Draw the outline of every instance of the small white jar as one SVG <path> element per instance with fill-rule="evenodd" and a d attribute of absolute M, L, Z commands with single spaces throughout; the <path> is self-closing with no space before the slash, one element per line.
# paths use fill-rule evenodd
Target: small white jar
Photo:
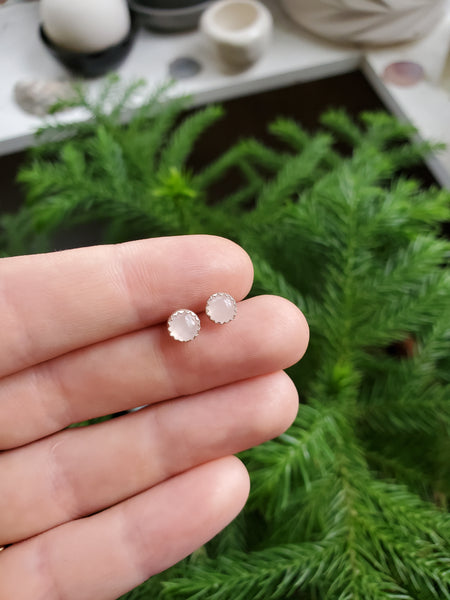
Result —
<path fill-rule="evenodd" d="M 203 13 L 200 24 L 201 30 L 215 48 L 222 60 L 230 65 L 241 68 L 248 66 L 260 58 L 270 43 L 273 29 L 273 20 L 270 12 L 264 5 L 255 0 L 220 0 L 215 2 Z"/>
<path fill-rule="evenodd" d="M 130 14 L 126 0 L 40 0 L 40 16 L 44 30 L 49 39 L 57 46 L 74 52 L 91 53 L 102 51 L 121 42 L 128 35 L 130 28 Z"/>

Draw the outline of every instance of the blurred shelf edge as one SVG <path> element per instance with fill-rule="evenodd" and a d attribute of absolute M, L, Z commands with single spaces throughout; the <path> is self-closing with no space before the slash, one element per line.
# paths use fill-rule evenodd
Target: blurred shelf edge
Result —
<path fill-rule="evenodd" d="M 447 16 L 435 31 L 419 42 L 368 51 L 327 43 L 303 31 L 287 18 L 275 0 L 263 0 L 274 16 L 275 29 L 271 48 L 263 58 L 248 70 L 238 73 L 227 72 L 208 49 L 202 35 L 197 31 L 180 34 L 157 34 L 144 29 L 139 32 L 134 46 L 128 58 L 118 71 L 124 82 L 144 78 L 151 88 L 159 85 L 169 78 L 169 64 L 178 57 L 190 57 L 200 61 L 202 68 L 200 73 L 191 79 L 180 80 L 170 91 L 171 95 L 191 95 L 195 106 L 215 101 L 220 101 L 349 72 L 360 68 L 387 108 L 400 117 L 409 121 L 416 127 L 421 139 L 444 142 L 449 148 L 429 158 L 428 166 L 441 185 L 450 188 L 450 95 L 440 85 L 448 50 L 450 34 L 450 6 Z M 13 97 L 14 84 L 19 80 L 68 79 L 68 74 L 40 42 L 38 32 L 39 17 L 37 2 L 0 7 L 0 56 L 4 57 L 1 68 L 0 105 L 0 155 L 21 151 L 33 143 L 33 132 L 44 123 L 42 119 L 29 115 L 17 106 Z M 405 60 L 421 62 L 426 74 L 426 80 L 410 88 L 403 88 L 383 82 L 383 70 L 390 63 Z M 81 111 L 74 110 L 60 117 L 69 120 L 85 118 Z M 87 85 L 94 90 L 101 84 L 101 80 L 92 80 Z"/>

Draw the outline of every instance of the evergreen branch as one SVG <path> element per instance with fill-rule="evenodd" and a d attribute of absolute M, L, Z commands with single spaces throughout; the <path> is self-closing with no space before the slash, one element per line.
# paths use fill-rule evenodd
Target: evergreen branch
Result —
<path fill-rule="evenodd" d="M 286 161 L 273 181 L 268 184 L 263 191 L 257 203 L 257 211 L 272 216 L 272 213 L 285 203 L 287 199 L 299 193 L 303 186 L 314 181 L 313 174 L 314 170 L 329 150 L 331 142 L 329 136 L 321 135 L 316 137 L 309 147 L 305 151 L 299 155 L 295 155 Z"/>
<path fill-rule="evenodd" d="M 221 178 L 227 171 L 240 163 L 240 161 L 245 159 L 245 150 L 239 143 L 237 145 L 228 150 L 217 159 L 207 166 L 201 173 L 196 175 L 196 183 L 198 187 L 205 189 Z"/>
<path fill-rule="evenodd" d="M 172 135 L 160 158 L 160 168 L 168 168 L 173 167 L 178 168 L 182 167 L 192 150 L 194 144 L 202 133 L 215 122 L 223 116 L 223 110 L 220 106 L 211 105 L 201 111 L 195 113 L 186 119 L 185 118 Z"/>
<path fill-rule="evenodd" d="M 418 536 L 438 548 L 450 550 L 450 520 L 447 514 L 435 508 L 429 503 L 421 500 L 419 496 L 409 491 L 406 487 L 389 482 L 373 480 L 366 491 L 374 503 L 380 510 L 387 525 L 387 532 L 395 530 L 397 534 L 401 533 L 406 541 L 411 541 L 411 534 L 416 540 Z"/>
<path fill-rule="evenodd" d="M 450 409 L 448 400 L 450 393 L 450 387 L 442 388 L 421 393 L 417 390 L 409 393 L 414 386 L 409 386 L 400 397 L 386 395 L 377 399 L 374 403 L 368 405 L 366 409 L 361 412 L 361 420 L 366 427 L 386 433 L 395 434 L 406 433 L 410 435 L 417 433 L 425 433 L 431 435 L 439 435 L 440 426 L 448 433 L 450 429 Z"/>
<path fill-rule="evenodd" d="M 129 194 L 129 178 L 126 164 L 121 146 L 108 131 L 105 127 L 99 125 L 96 134 L 91 143 L 90 154 L 98 157 L 98 164 L 102 173 L 102 177 L 107 183 L 111 197 L 127 198 Z"/>
<path fill-rule="evenodd" d="M 22 169 L 18 175 L 17 180 L 24 188 L 27 193 L 26 201 L 29 206 L 35 203 L 42 202 L 45 198 L 61 191 L 67 184 L 67 178 L 65 178 L 66 173 L 61 173 L 61 169 L 59 164 L 48 163 L 38 159 L 31 165 Z M 66 149 L 66 156 L 71 151 Z"/>
<path fill-rule="evenodd" d="M 252 259 L 254 268 L 254 291 L 258 293 L 268 293 L 281 296 L 289 300 L 304 312 L 307 317 L 310 327 L 314 327 L 316 320 L 320 318 L 321 308 L 308 297 L 304 297 L 299 290 L 288 282 L 281 272 L 275 269 L 265 260 L 260 255 L 256 254 Z"/>
<path fill-rule="evenodd" d="M 125 121 L 126 126 L 125 131 L 136 133 L 142 132 L 142 127 L 147 128 L 156 124 L 160 117 L 164 116 L 167 110 L 172 111 L 174 106 L 178 107 L 176 112 L 181 113 L 182 109 L 185 109 L 188 103 L 188 98 L 184 96 L 168 99 L 167 94 L 173 85 L 173 81 L 167 81 L 149 92 L 142 98 L 140 93 L 138 99 L 133 97 L 136 91 L 135 89 L 132 96 L 129 99 L 132 106 L 131 118 Z M 123 95 L 129 96 L 126 88 Z M 138 80 L 138 89 L 140 89 L 140 80 Z"/>
<path fill-rule="evenodd" d="M 425 328 L 430 323 L 430 315 L 436 315 L 438 311 L 446 309 L 447 297 L 447 286 L 443 284 L 444 279 L 439 272 L 434 271 L 432 275 L 419 282 L 414 283 L 406 281 L 399 282 L 399 290 L 406 290 L 395 304 L 391 295 L 386 295 L 384 301 L 377 310 L 372 312 L 372 320 L 373 330 L 368 327 L 367 323 L 361 322 L 358 334 L 360 339 L 365 341 L 367 345 L 384 345 L 404 339 L 409 334 L 413 334 L 418 330 Z"/>
<path fill-rule="evenodd" d="M 223 154 L 204 169 L 196 178 L 197 185 L 202 188 L 206 188 L 222 178 L 230 169 L 237 168 L 241 168 L 242 164 L 249 163 L 256 166 L 271 172 L 276 172 L 284 163 L 288 155 L 281 154 L 266 147 L 254 140 L 242 140 Z"/>
<path fill-rule="evenodd" d="M 299 153 L 303 151 L 311 141 L 311 136 L 305 132 L 298 123 L 290 119 L 283 118 L 279 118 L 269 125 L 269 132 L 287 144 L 297 153 Z"/>
<path fill-rule="evenodd" d="M 407 142 L 417 133 L 416 128 L 411 124 L 404 121 L 401 121 L 384 111 L 365 111 L 360 114 L 359 118 L 365 127 L 366 131 L 365 140 L 370 140 L 370 143 L 375 144 L 378 148 L 383 149 L 390 143 L 394 141 Z"/>
<path fill-rule="evenodd" d="M 275 173 L 282 167 L 285 162 L 291 155 L 283 152 L 278 152 L 267 147 L 255 140 L 249 139 L 251 140 L 242 140 L 239 145 L 247 160 L 252 164 L 270 173 Z"/>
<path fill-rule="evenodd" d="M 321 124 L 325 125 L 330 130 L 331 130 L 338 140 L 346 143 L 352 147 L 357 147 L 364 141 L 364 134 L 358 126 L 343 109 L 330 109 L 323 114 L 320 119 Z"/>
<path fill-rule="evenodd" d="M 145 80 L 139 79 L 122 89 L 121 88 L 119 79 L 118 81 L 119 87 L 113 99 L 113 105 L 108 118 L 114 123 L 121 124 L 125 119 L 129 120 L 129 115 L 125 112 L 131 110 L 132 106 L 139 91 L 144 89 L 146 85 Z M 105 100 L 100 98 L 98 103 L 96 105 L 96 109 L 101 115 L 104 110 Z M 157 100 L 163 92 L 164 88 L 162 88 L 151 96 L 150 103 L 153 104 L 155 100 Z M 146 106 L 148 102 L 144 102 L 144 106 Z"/>
<path fill-rule="evenodd" d="M 403 462 L 396 457 L 387 456 L 385 451 L 368 449 L 366 455 L 370 468 L 375 472 L 378 477 L 389 480 L 394 480 L 405 483 L 411 489 L 417 490 L 424 489 L 429 482 L 424 480 L 424 475 L 417 470 L 417 468 L 403 464 Z"/>
<path fill-rule="evenodd" d="M 119 92 L 120 80 L 118 74 L 113 72 L 106 77 L 98 93 L 97 97 L 89 97 L 86 89 L 80 88 L 82 98 L 84 98 L 83 105 L 86 107 L 97 122 L 101 122 L 106 114 L 112 115 L 114 109 L 111 109 L 111 101 L 113 97 L 115 98 Z M 117 124 L 117 118 L 112 121 Z M 134 84 L 133 87 L 133 93 L 134 91 Z"/>
<path fill-rule="evenodd" d="M 370 218 L 373 228 L 373 235 L 378 241 L 376 248 L 383 256 L 388 256 L 392 250 L 401 246 L 403 241 L 407 242 L 411 240 L 417 235 L 423 235 L 426 231 L 435 233 L 439 231 L 440 224 L 450 219 L 450 203 L 449 192 L 445 190 L 424 191 L 420 189 L 417 181 L 400 179 L 393 184 L 392 188 L 384 191 L 376 205 L 372 209 L 368 207 L 370 214 L 366 215 Z"/>
<path fill-rule="evenodd" d="M 436 523 L 442 523 L 442 516 L 436 511 L 428 510 L 427 517 L 422 524 L 421 539 L 412 544 L 410 534 L 411 518 L 418 506 L 420 514 L 427 506 L 403 488 L 389 484 L 377 484 L 361 471 L 362 478 L 354 479 L 355 472 L 348 469 L 350 462 L 347 455 L 341 451 L 339 455 L 335 498 L 330 507 L 328 540 L 345 536 L 345 553 L 348 557 L 349 571 L 347 576 L 342 578 L 343 590 L 336 590 L 343 594 L 351 593 L 351 598 L 382 598 L 389 590 L 400 594 L 409 589 L 413 590 L 412 597 L 425 587 L 433 599 L 450 597 L 448 542 L 440 535 L 436 535 Z M 379 511 L 386 520 L 385 524 L 373 518 Z M 366 543 L 368 535 L 371 542 L 370 550 Z M 411 527 L 418 535 L 416 523 Z M 387 589 L 382 587 L 383 580 L 387 583 Z M 367 484 L 360 487 L 365 479 Z M 335 581 L 333 587 L 339 587 Z"/>
<path fill-rule="evenodd" d="M 188 574 L 164 583 L 165 598 L 189 598 L 193 600 L 247 600 L 251 598 L 255 600 L 292 598 L 296 592 L 308 584 L 313 586 L 319 582 L 323 571 L 329 567 L 330 551 L 325 544 L 301 544 L 273 547 L 268 550 L 249 554 L 235 553 L 190 568 Z"/>
<path fill-rule="evenodd" d="M 221 201 L 221 212 L 224 211 L 230 213 L 238 213 L 241 207 L 248 205 L 256 196 L 260 188 L 260 182 L 255 180 L 252 184 L 244 186 L 228 196 Z M 233 237 L 232 232 L 229 237 Z"/>
<path fill-rule="evenodd" d="M 181 98 L 169 102 L 160 115 L 156 111 L 157 119 L 153 113 L 156 109 L 153 99 L 138 111 L 123 134 L 123 143 L 124 153 L 139 178 L 146 174 L 150 176 L 157 171 L 159 156 L 166 143 L 167 137 L 173 126 L 186 104 L 186 98 Z M 148 116 L 152 113 L 152 119 Z"/>
<path fill-rule="evenodd" d="M 246 181 L 246 185 L 241 189 L 248 191 L 253 189 L 258 192 L 263 188 L 265 182 L 258 172 L 256 168 L 248 161 L 244 161 L 239 166 L 240 170 Z M 225 208 L 225 202 L 222 202 L 220 208 L 222 212 Z M 257 196 L 256 192 L 253 197 L 255 199 Z"/>
<path fill-rule="evenodd" d="M 250 500 L 251 505 L 263 512 L 267 519 L 276 520 L 278 515 L 283 515 L 289 505 L 295 490 L 304 489 L 306 493 L 310 492 L 314 481 L 326 477 L 335 459 L 335 447 L 341 434 L 339 422 L 339 417 L 333 409 L 325 408 L 319 409 L 304 405 L 300 410 L 296 421 L 289 431 L 275 440 L 262 445 L 245 454 L 252 481 L 252 494 Z"/>

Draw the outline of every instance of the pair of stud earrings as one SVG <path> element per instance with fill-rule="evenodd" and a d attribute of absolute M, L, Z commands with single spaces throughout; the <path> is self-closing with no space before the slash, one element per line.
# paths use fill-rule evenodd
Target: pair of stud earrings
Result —
<path fill-rule="evenodd" d="M 177 341 L 186 342 L 193 340 L 200 332 L 200 320 L 196 313 L 188 309 L 181 309 L 173 313 L 168 320 L 168 330 L 170 335 Z M 224 324 L 234 319 L 237 313 L 237 307 L 235 299 L 229 294 L 224 292 L 219 292 L 210 296 L 207 302 L 205 311 L 208 317 L 214 322 L 220 324 Z"/>

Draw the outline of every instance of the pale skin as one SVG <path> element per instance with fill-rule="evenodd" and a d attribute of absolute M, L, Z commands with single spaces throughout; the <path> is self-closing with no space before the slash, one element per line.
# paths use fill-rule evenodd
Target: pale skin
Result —
<path fill-rule="evenodd" d="M 264 296 L 242 301 L 250 290 L 254 270 L 246 253 L 230 241 L 208 236 L 185 236 L 0 260 L 0 545 L 12 545 L 0 552 L 0 600 L 112 600 L 185 557 L 225 527 L 241 511 L 249 492 L 249 479 L 244 465 L 232 455 L 283 433 L 293 421 L 298 411 L 298 392 L 283 370 L 300 359 L 308 344 L 308 325 L 299 310 L 283 298 Z M 181 343 L 169 337 L 165 323 L 171 312 L 186 307 L 198 313 L 203 327 L 193 342 Z M 203 313 L 208 296 L 219 291 L 229 292 L 238 302 L 238 318 L 226 325 L 213 324 Z M 145 409 L 94 426 L 67 430 L 70 424 L 144 405 Z"/>

